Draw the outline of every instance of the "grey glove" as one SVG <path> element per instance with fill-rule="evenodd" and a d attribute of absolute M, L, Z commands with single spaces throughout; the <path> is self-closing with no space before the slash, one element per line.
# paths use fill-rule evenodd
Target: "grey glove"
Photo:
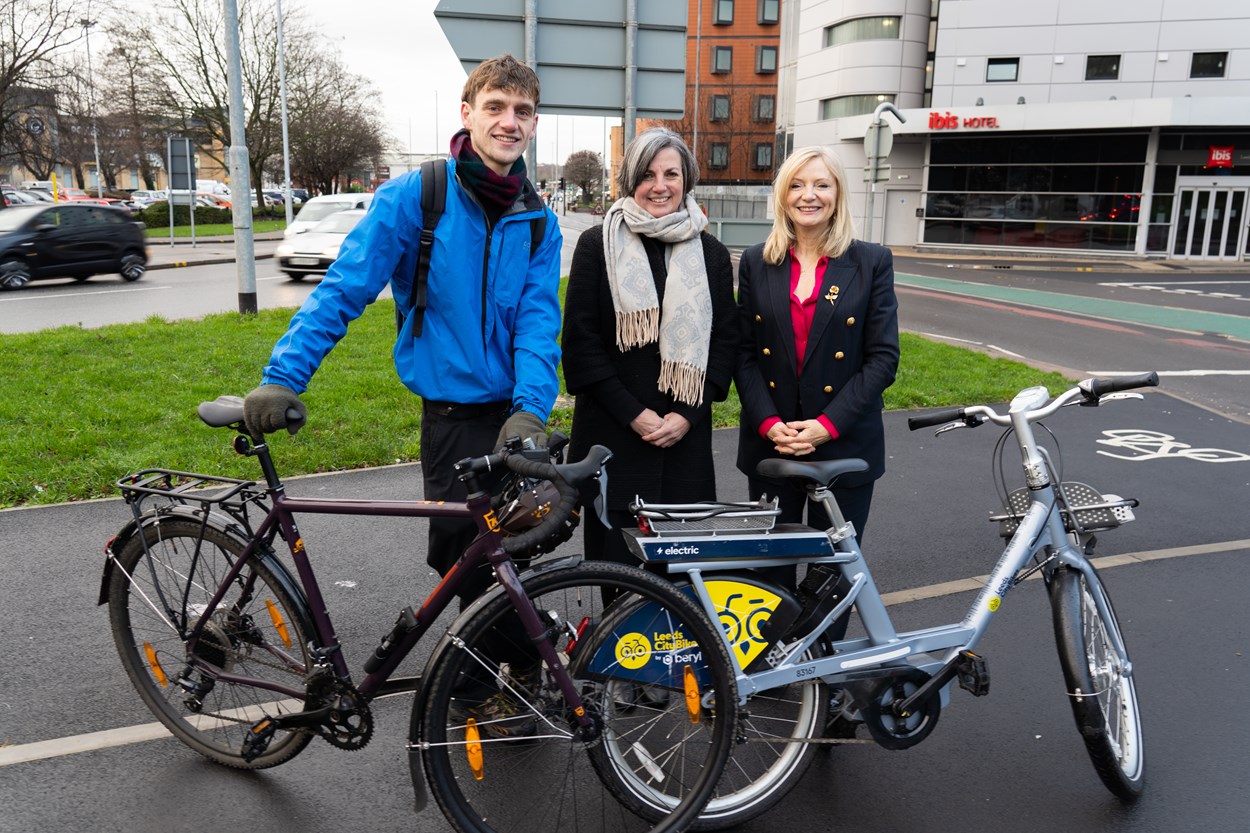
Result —
<path fill-rule="evenodd" d="M 505 421 L 497 440 L 497 447 L 502 446 L 510 437 L 519 436 L 522 440 L 531 439 L 536 447 L 540 448 L 547 447 L 547 434 L 545 425 L 534 413 L 523 410 L 517 410 Z"/>
<path fill-rule="evenodd" d="M 264 384 L 252 391 L 244 398 L 244 421 L 249 433 L 258 441 L 262 441 L 264 435 L 285 428 L 293 435 L 305 424 L 307 411 L 305 406 L 296 393 L 284 386 L 276 384 Z M 287 411 L 297 412 L 298 416 L 293 418 Z"/>

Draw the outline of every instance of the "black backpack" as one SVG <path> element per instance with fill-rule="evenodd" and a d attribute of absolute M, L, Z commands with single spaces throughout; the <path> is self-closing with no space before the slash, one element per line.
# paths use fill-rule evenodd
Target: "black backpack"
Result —
<path fill-rule="evenodd" d="M 413 339 L 418 338 L 422 335 L 424 314 L 427 304 L 428 275 L 434 239 L 434 231 L 444 211 L 448 189 L 447 166 L 441 159 L 422 162 L 420 168 L 423 187 L 421 202 L 423 220 L 416 265 L 407 313 L 396 304 L 396 329 L 401 329 L 407 315 L 413 316 Z M 531 235 L 531 259 L 538 249 L 544 236 L 547 217 L 545 210 L 541 217 L 530 219 Z"/>

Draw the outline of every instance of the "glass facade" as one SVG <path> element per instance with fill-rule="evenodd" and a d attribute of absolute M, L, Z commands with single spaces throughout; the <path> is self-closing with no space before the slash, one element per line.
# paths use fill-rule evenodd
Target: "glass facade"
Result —
<path fill-rule="evenodd" d="M 891 94 L 870 94 L 866 95 L 851 95 L 821 100 L 819 105 L 820 119 L 825 120 L 873 113 L 878 105 L 883 102 L 894 102 L 895 96 Z"/>
<path fill-rule="evenodd" d="M 932 137 L 926 198 L 924 243 L 1002 247 L 1059 248 L 1134 251 L 1148 139 L 1147 132 L 1111 132 L 1040 137 L 1013 135 Z"/>
<path fill-rule="evenodd" d="M 885 16 L 881 17 L 868 17 L 855 19 L 829 26 L 824 29 L 824 46 L 829 47 L 857 41 L 881 39 L 896 39 L 900 37 L 900 28 L 901 18 L 897 16 Z"/>

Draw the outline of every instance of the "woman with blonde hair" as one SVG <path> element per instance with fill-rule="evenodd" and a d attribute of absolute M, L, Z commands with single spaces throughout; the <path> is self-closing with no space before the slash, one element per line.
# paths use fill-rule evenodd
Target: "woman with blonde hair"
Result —
<path fill-rule="evenodd" d="M 831 524 L 822 507 L 806 500 L 806 492 L 789 482 L 761 477 L 755 467 L 769 457 L 820 460 L 862 457 L 869 465 L 866 471 L 841 477 L 833 491 L 841 509 L 862 539 L 868 516 L 874 483 L 884 472 L 883 391 L 894 381 L 899 359 L 897 312 L 891 251 L 881 246 L 855 239 L 845 173 L 838 159 L 824 146 L 796 149 L 782 164 L 773 186 L 774 225 L 766 242 L 747 249 L 740 259 L 738 297 L 741 344 L 735 379 L 741 402 L 738 466 L 747 476 L 750 496 L 779 497 L 782 522 L 804 522 L 822 530 Z M 794 585 L 794 568 L 776 577 Z"/>

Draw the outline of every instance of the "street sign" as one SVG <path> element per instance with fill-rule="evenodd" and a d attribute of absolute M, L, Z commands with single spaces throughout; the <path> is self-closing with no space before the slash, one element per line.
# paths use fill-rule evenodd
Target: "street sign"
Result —
<path fill-rule="evenodd" d="M 542 87 L 541 109 L 543 113 L 623 117 L 626 105 L 627 32 L 625 24 L 627 0 L 536 0 L 535 66 Z M 633 104 L 638 118 L 681 119 L 685 109 L 686 91 L 685 75 L 687 3 L 636 2 L 637 26 L 635 39 Z M 526 0 L 440 0 L 434 14 L 466 72 L 499 53 L 510 53 L 522 61 L 526 60 L 525 19 Z"/>
<path fill-rule="evenodd" d="M 190 139 L 169 137 L 167 141 L 168 187 L 173 190 L 188 191 L 194 190 L 195 184 L 194 148 Z"/>
<path fill-rule="evenodd" d="M 876 173 L 876 181 L 879 182 L 891 180 L 891 165 L 885 164 L 877 166 Z M 873 181 L 873 168 L 869 166 L 864 168 L 863 181 L 868 182 Z"/>
<path fill-rule="evenodd" d="M 864 140 L 865 155 L 870 160 L 875 156 L 883 159 L 889 156 L 893 141 L 892 130 L 887 123 L 882 122 L 878 125 L 870 125 Z M 880 130 L 880 137 L 876 135 Z"/>

